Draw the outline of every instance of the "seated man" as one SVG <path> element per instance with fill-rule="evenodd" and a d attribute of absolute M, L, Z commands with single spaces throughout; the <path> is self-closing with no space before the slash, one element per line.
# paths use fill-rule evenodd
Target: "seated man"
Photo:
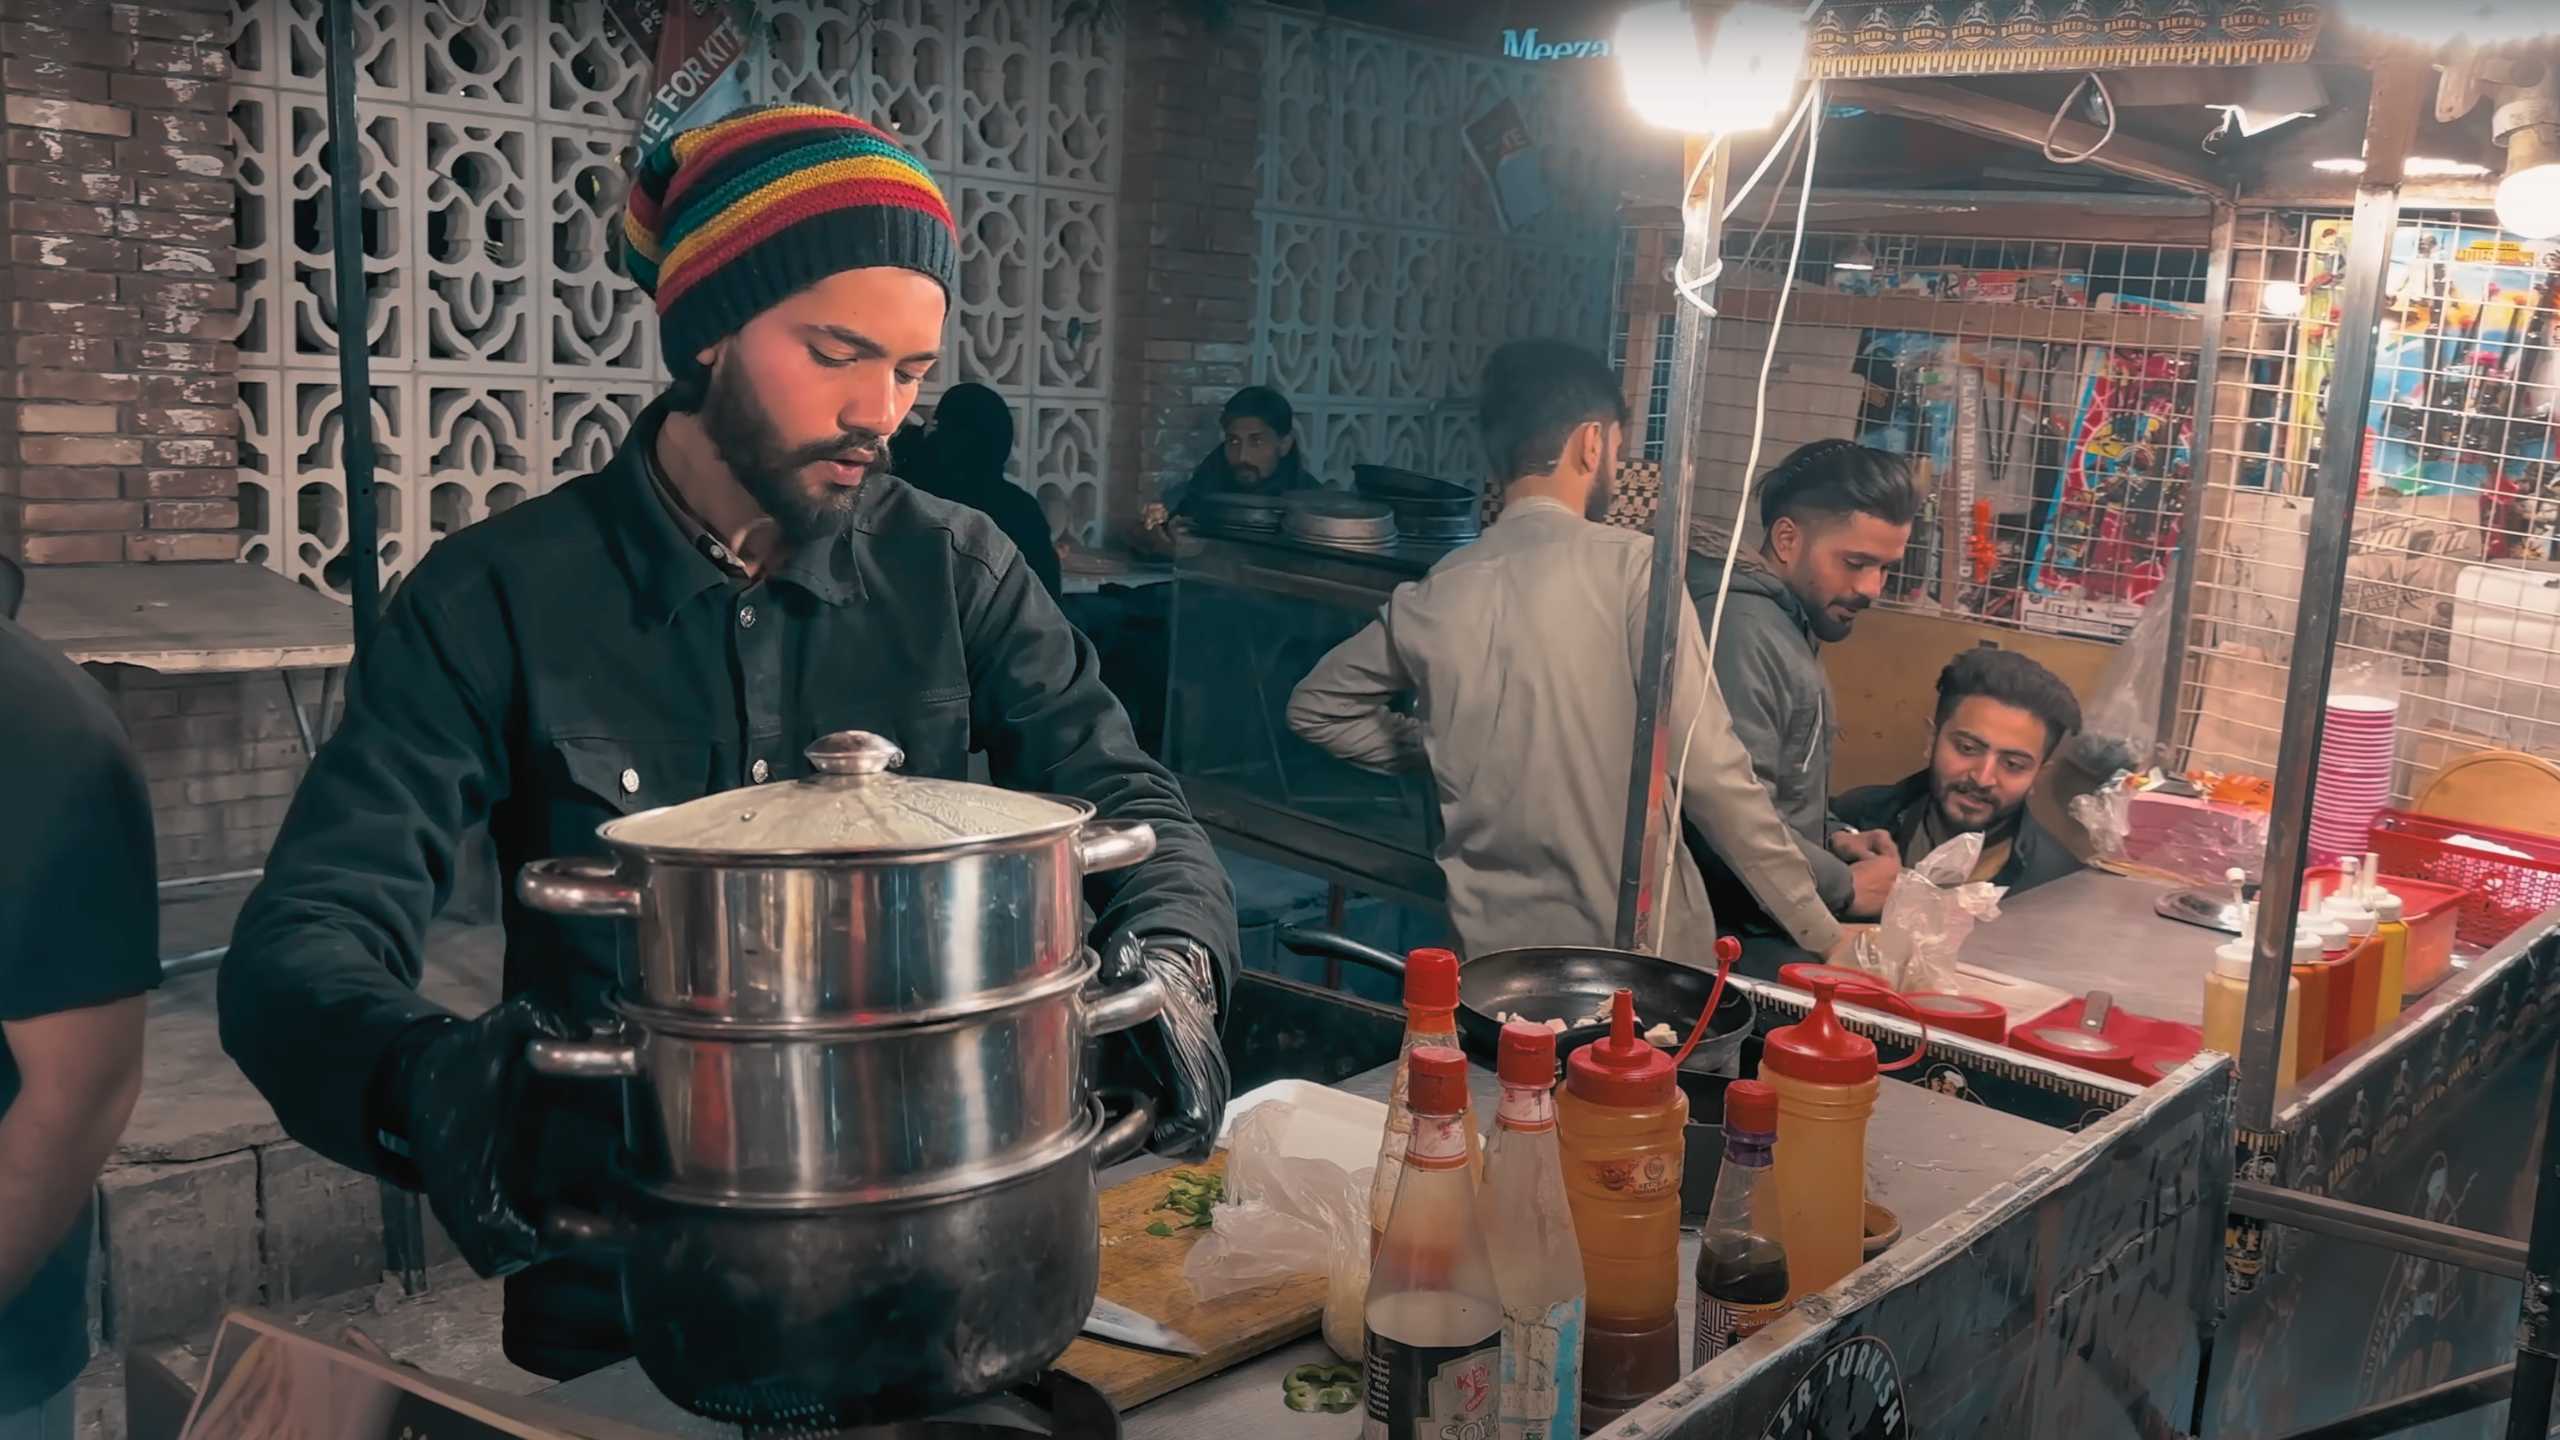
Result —
<path fill-rule="evenodd" d="M 1166 489 L 1160 503 L 1145 506 L 1140 515 L 1140 547 L 1161 551 L 1170 547 L 1170 521 L 1190 515 L 1193 502 L 1206 495 L 1228 493 L 1282 493 L 1319 487 L 1321 482 L 1306 472 L 1296 447 L 1293 406 L 1277 390 L 1257 385 L 1238 390 L 1225 404 L 1221 413 L 1221 442 L 1201 460 L 1188 480 Z"/>
<path fill-rule="evenodd" d="M 1007 402 L 989 386 L 966 381 L 949 387 L 934 404 L 930 429 L 903 428 L 891 443 L 892 472 L 924 492 L 968 507 L 987 516 L 1011 540 L 1045 590 L 1055 599 L 1062 591 L 1062 568 L 1047 514 L 1036 497 L 1007 478 L 1006 471 L 1015 443 L 1015 420 Z"/>
<path fill-rule="evenodd" d="M 1971 879 L 2004 885 L 2014 893 L 2065 876 L 2081 867 L 2078 859 L 2028 814 L 2028 797 L 2060 743 L 2080 725 L 2080 709 L 2070 689 L 2049 670 L 2023 654 L 1986 647 L 1961 652 L 1939 675 L 1929 766 L 1896 784 L 1863 787 L 1838 798 L 1834 812 L 1848 826 L 1887 833 L 1906 864 L 1919 861 L 1938 846 L 1969 832 L 1984 832 L 1986 845 Z"/>
<path fill-rule="evenodd" d="M 1904 553 L 1918 509 L 1918 495 L 1902 458 L 1843 440 L 1824 440 L 1800 447 L 1760 480 L 1757 491 L 1762 544 L 1737 558 L 1713 655 L 1716 678 L 1740 740 L 1778 812 L 1790 824 L 1824 901 L 1843 918 L 1866 920 L 1877 916 L 1900 865 L 1880 839 L 1845 830 L 1829 812 L 1831 748 L 1840 721 L 1819 647 L 1846 639 L 1858 616 L 1880 596 L 1886 572 Z M 1770 929 L 1730 864 L 1710 848 L 1700 856 L 1710 898 L 1730 926 L 1759 933 Z M 1723 551 L 1692 554 L 1687 581 L 1703 629 L 1723 571 Z"/>
<path fill-rule="evenodd" d="M 1593 522 L 1608 510 L 1627 413 L 1617 380 L 1600 357 L 1563 341 L 1531 340 L 1504 345 L 1488 362 L 1478 415 L 1506 506 L 1485 537 L 1446 556 L 1423 579 L 1397 587 L 1379 619 L 1335 649 L 1293 691 L 1286 715 L 1294 733 L 1343 760 L 1380 770 L 1427 768 L 1434 778 L 1446 834 L 1438 852 L 1452 922 L 1468 954 L 1529 945 L 1607 945 L 1614 942 L 1652 542 L 1646 535 Z M 1761 906 L 1784 921 L 1797 943 L 1819 955 L 1837 947 L 1842 933 L 1739 744 L 1713 684 L 1694 615 L 1681 606 L 1669 734 L 1691 739 L 1682 810 L 1737 867 Z M 1666 958 L 1709 967 L 1715 926 L 1694 861 L 1680 848 L 1660 927 Z M 1415 714 L 1393 708 L 1409 695 Z"/>

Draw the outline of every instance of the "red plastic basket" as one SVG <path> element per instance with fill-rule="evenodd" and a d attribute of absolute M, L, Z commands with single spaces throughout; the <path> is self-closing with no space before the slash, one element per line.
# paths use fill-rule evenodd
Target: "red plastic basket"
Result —
<path fill-rule="evenodd" d="M 2465 945 L 2487 950 L 2560 901 L 2560 838 L 2386 809 L 2372 824 L 2371 843 L 2384 873 L 2451 886 L 2470 892 L 2461 909 L 2456 934 Z M 2520 856 L 2503 855 L 2445 843 L 2457 834 L 2474 836 L 2524 853 Z"/>

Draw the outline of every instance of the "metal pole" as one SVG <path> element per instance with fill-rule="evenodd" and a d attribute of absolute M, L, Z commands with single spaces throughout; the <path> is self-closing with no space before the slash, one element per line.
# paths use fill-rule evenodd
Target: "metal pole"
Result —
<path fill-rule="evenodd" d="M 2560 1327 L 2553 1314 L 2556 1272 L 2560 1272 L 2560 1076 L 2553 1077 L 2544 1090 L 2544 1121 L 2533 1215 L 2526 1251 L 2513 1389 L 2506 1433 L 2510 1440 L 2542 1440 L 2548 1431 L 2556 1369 L 2560 1371 Z"/>
<path fill-rule="evenodd" d="M 1656 952 L 1661 942 L 1660 897 L 1651 893 L 1669 846 L 1681 843 L 1679 816 L 1664 814 L 1671 736 L 1667 712 L 1671 696 L 1679 607 L 1689 606 L 1685 576 L 1692 495 L 1699 463 L 1693 434 L 1705 386 L 1709 317 L 1695 305 L 1678 300 L 1667 402 L 1662 495 L 1655 515 L 1653 563 L 1637 687 L 1637 717 L 1628 796 L 1615 941 L 1619 948 Z M 1696 187 L 1683 193 L 1683 263 L 1704 263 L 1716 257 L 1730 146 L 1714 143 Z M 1699 168 L 1695 154 L 1684 156 L 1684 183 Z M 1713 10 L 1706 9 L 1702 23 L 1712 23 Z"/>
<path fill-rule="evenodd" d="M 2401 173 L 2425 67 L 2390 64 L 2377 71 L 2368 113 L 2365 176 L 2358 188 L 2337 324 L 2338 339 L 2293 633 L 2243 1036 L 2237 1121 L 2244 1130 L 2272 1130 L 2280 1049 L 2312 799 L 2312 771 L 2322 742 L 2326 699 L 2348 562 L 2369 395 L 2390 252 L 2399 212 Z"/>
<path fill-rule="evenodd" d="M 329 183 L 331 188 L 337 348 L 339 356 L 342 462 L 347 494 L 347 549 L 355 647 L 360 654 L 369 639 L 379 606 L 378 525 L 373 480 L 376 452 L 370 407 L 368 290 L 363 239 L 364 212 L 362 141 L 356 94 L 353 0 L 328 0 L 325 8 Z"/>
<path fill-rule="evenodd" d="M 2332 1421 L 2287 1434 L 2281 1440 L 2376 1440 L 2380 1437 L 2402 1433 L 2423 1424 L 2480 1409 L 2507 1398 L 2515 1366 L 2511 1364 L 2475 1372 L 2349 1414 Z"/>
<path fill-rule="evenodd" d="M 2155 736 L 2155 755 L 2145 758 L 2168 764 L 2182 702 L 2193 605 L 2193 585 L 2205 500 L 2210 491 L 2219 390 L 2218 374 L 2221 363 L 2237 224 L 2237 209 L 2229 204 L 2215 204 L 2203 312 L 2203 340 L 2198 359 L 2196 431 L 2199 460 L 2191 468 L 2179 538 L 2168 583 L 2170 609 L 2167 658 Z"/>
<path fill-rule="evenodd" d="M 368 650 L 379 611 L 378 523 L 373 478 L 376 451 L 370 406 L 369 304 L 363 237 L 364 212 L 362 141 L 358 116 L 353 0 L 327 0 L 324 11 L 328 151 L 340 388 L 339 414 L 347 505 L 347 549 L 354 652 L 360 657 Z M 385 1180 L 378 1182 L 386 1268 L 399 1276 L 405 1293 L 415 1295 L 425 1288 L 423 1218 L 418 1196 Z M 293 707 L 308 747 L 311 738 L 298 701 Z"/>
<path fill-rule="evenodd" d="M 2503 1278 L 2521 1278 L 2527 1270 L 2527 1246 L 2511 1239 L 2249 1181 L 2234 1181 L 2230 1211 L 2316 1234 L 2381 1248 Z"/>

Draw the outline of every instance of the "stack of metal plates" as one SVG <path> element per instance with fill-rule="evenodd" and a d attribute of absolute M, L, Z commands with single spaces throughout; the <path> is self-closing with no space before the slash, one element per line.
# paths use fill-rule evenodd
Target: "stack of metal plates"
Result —
<path fill-rule="evenodd" d="M 1284 497 L 1276 493 L 1210 492 L 1194 498 L 1187 509 L 1192 519 L 1199 527 L 1216 531 L 1264 534 L 1280 530 L 1285 514 Z"/>
<path fill-rule="evenodd" d="M 1418 473 L 1387 466 L 1359 465 L 1354 467 L 1355 485 L 1361 494 L 1390 505 L 1403 540 L 1455 545 L 1477 538 L 1481 530 L 1481 501 L 1474 489 Z"/>
<path fill-rule="evenodd" d="M 1386 503 L 1329 491 L 1300 491 L 1289 496 L 1282 528 L 1288 536 L 1314 544 L 1346 549 L 1381 550 L 1393 548 L 1399 540 L 1395 513 Z"/>

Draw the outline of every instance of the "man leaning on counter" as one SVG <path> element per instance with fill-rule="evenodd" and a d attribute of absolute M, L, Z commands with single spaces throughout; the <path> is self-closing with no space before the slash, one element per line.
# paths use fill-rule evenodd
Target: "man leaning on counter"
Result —
<path fill-rule="evenodd" d="M 1233 892 L 1171 776 L 1141 752 L 1093 654 L 992 520 L 887 474 L 886 447 L 940 353 L 959 240 L 944 197 L 924 170 L 878 128 L 822 108 L 753 108 L 662 142 L 642 157 L 623 236 L 632 275 L 654 297 L 674 386 L 646 409 L 609 465 L 440 542 L 396 592 L 355 670 L 343 723 L 312 763 L 219 973 L 222 1041 L 293 1136 L 333 1159 L 423 1190 L 462 1252 L 482 1274 L 506 1274 L 504 1353 L 523 1369 L 567 1379 L 629 1354 L 613 1266 L 589 1256 L 549 1254 L 526 1217 L 532 1200 L 598 1203 L 622 1117 L 611 1092 L 527 1078 L 521 1057 L 529 1038 L 606 1021 L 618 942 L 611 924 L 506 908 L 505 1004 L 466 1020 L 417 994 L 428 923 L 450 892 L 463 833 L 485 819 L 507 872 L 538 856 L 596 853 L 596 825 L 620 814 L 810 773 L 803 750 L 829 732 L 865 728 L 898 743 L 911 773 L 959 779 L 980 750 L 998 784 L 1089 800 L 1102 815 L 1152 823 L 1159 845 L 1148 861 L 1086 881 L 1106 967 L 1162 981 L 1170 1014 L 1105 1045 L 1103 1062 L 1164 1097 L 1157 1147 L 1203 1154 L 1218 1130 L 1227 1084 L 1221 1061 L 1168 1043 L 1167 1024 L 1200 1025 L 1224 996 L 1237 953 Z"/>
<path fill-rule="evenodd" d="M 1879 914 L 1901 864 L 1884 835 L 1847 827 L 1831 808 L 1831 754 L 1840 718 L 1819 648 L 1847 638 L 1859 616 L 1880 597 L 1886 573 L 1907 549 L 1919 498 L 1903 458 L 1844 440 L 1823 440 L 1796 449 L 1753 487 L 1763 534 L 1758 549 L 1737 556 L 1713 654 L 1716 680 L 1759 782 L 1788 824 L 1825 903 L 1842 918 L 1871 921 Z M 1752 890 L 1711 843 L 1700 856 L 1709 896 L 1729 926 L 1750 933 L 1778 932 Z M 1725 570 L 1722 546 L 1691 555 L 1687 582 L 1703 628 Z"/>
<path fill-rule="evenodd" d="M 1504 509 L 1486 535 L 1441 559 L 1424 578 L 1398 587 L 1377 620 L 1327 655 L 1293 691 L 1286 714 L 1294 733 L 1343 760 L 1378 770 L 1427 769 L 1436 783 L 1445 837 L 1438 853 L 1453 927 L 1468 954 L 1532 945 L 1608 945 L 1614 942 L 1645 607 L 1653 565 L 1649 536 L 1604 524 L 1628 417 L 1618 382 L 1600 356 L 1559 340 L 1505 344 L 1488 361 L 1477 411 Z M 1711 679 L 1695 615 L 1680 606 L 1674 693 L 1666 733 L 1691 740 L 1682 809 L 1800 946 L 1822 955 L 1841 944 L 1841 930 L 1736 737 Z M 1693 966 L 1711 966 L 1715 924 L 1694 860 L 1680 848 L 1664 905 L 1664 956 Z"/>

